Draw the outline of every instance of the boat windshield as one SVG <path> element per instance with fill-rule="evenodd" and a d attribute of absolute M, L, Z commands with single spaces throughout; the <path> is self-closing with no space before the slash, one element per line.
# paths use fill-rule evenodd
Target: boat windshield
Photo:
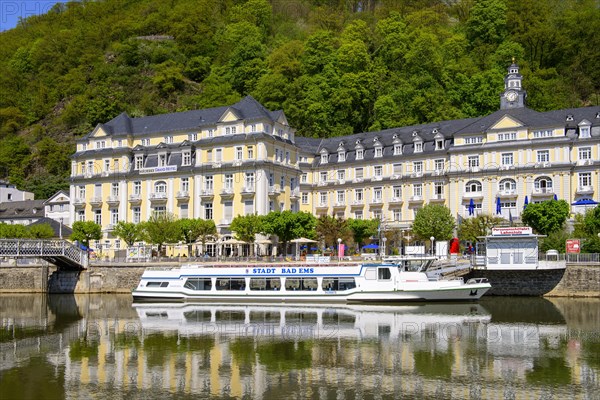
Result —
<path fill-rule="evenodd" d="M 398 263 L 398 267 L 403 271 L 414 272 L 423 272 L 427 270 L 431 266 L 435 260 L 431 259 L 413 259 L 411 260 L 403 260 Z"/>

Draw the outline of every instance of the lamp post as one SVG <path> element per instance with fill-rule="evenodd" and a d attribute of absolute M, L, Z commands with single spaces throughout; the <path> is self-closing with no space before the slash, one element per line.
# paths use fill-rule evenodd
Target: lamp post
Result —
<path fill-rule="evenodd" d="M 384 236 L 382 239 L 382 247 L 381 251 L 382 253 L 382 257 L 385 257 L 386 253 L 386 245 L 387 237 Z"/>
<path fill-rule="evenodd" d="M 338 253 L 338 265 L 341 259 L 340 248 L 342 240 L 343 239 L 339 238 L 337 240 L 338 245 L 337 249 Z"/>
<path fill-rule="evenodd" d="M 433 257 L 434 253 L 434 245 L 435 237 L 433 236 L 430 237 L 431 245 L 431 254 Z"/>
<path fill-rule="evenodd" d="M 401 230 L 401 234 L 400 243 L 401 243 L 400 250 L 400 255 L 404 255 L 405 251 L 404 250 L 404 235 L 405 231 L 403 230 Z"/>

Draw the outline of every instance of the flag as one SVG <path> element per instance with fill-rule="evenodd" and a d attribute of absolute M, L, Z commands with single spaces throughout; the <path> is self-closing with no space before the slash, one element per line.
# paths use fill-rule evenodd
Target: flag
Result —
<path fill-rule="evenodd" d="M 513 219 L 512 214 L 510 208 L 509 211 L 509 220 L 511 227 L 513 224 Z"/>

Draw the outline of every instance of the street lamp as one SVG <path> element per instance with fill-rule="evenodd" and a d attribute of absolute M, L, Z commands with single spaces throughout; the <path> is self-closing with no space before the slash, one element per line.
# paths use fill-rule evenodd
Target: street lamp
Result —
<path fill-rule="evenodd" d="M 433 257 L 434 253 L 434 245 L 435 237 L 433 236 L 430 237 L 431 245 L 431 254 Z"/>
<path fill-rule="evenodd" d="M 382 256 L 383 258 L 386 254 L 386 245 L 387 237 L 384 236 L 382 239 L 382 246 L 381 253 L 382 251 Z"/>
<path fill-rule="evenodd" d="M 337 249 L 338 253 L 338 265 L 341 259 L 341 255 L 340 248 L 342 240 L 343 239 L 339 238 L 337 240 L 338 245 Z"/>
<path fill-rule="evenodd" d="M 403 230 L 401 230 L 401 243 L 400 254 L 403 255 L 404 255 L 404 235 L 405 231 Z"/>

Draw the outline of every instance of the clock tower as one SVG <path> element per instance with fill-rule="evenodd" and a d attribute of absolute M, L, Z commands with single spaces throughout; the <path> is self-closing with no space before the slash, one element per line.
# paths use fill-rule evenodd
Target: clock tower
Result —
<path fill-rule="evenodd" d="M 522 108 L 525 107 L 526 92 L 522 88 L 522 76 L 519 72 L 519 68 L 513 57 L 513 63 L 508 67 L 508 72 L 504 80 L 505 84 L 505 88 L 501 96 L 501 102 L 500 109 Z"/>

